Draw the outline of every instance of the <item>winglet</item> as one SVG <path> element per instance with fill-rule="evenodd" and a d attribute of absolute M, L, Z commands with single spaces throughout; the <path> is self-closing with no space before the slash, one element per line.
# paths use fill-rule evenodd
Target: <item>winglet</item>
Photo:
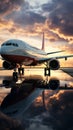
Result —
<path fill-rule="evenodd" d="M 44 42 L 45 44 L 44 39 L 44 31 L 43 33 L 42 42 L 42 46 L 41 50 L 43 50 L 44 52 L 45 47 Z"/>

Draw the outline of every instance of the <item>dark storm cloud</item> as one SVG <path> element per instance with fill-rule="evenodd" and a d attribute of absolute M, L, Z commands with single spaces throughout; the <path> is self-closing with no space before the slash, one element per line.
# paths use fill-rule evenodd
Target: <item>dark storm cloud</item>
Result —
<path fill-rule="evenodd" d="M 12 11 L 13 9 L 17 9 L 18 7 L 24 3 L 24 0 L 1 0 L 0 3 L 0 15 L 2 15 Z"/>
<path fill-rule="evenodd" d="M 43 23 L 45 20 L 46 19 L 44 15 L 43 17 L 41 14 L 35 12 L 33 8 L 31 7 L 33 6 L 29 6 L 31 5 L 27 2 L 24 2 L 24 4 L 22 0 L 20 4 L 19 2 L 21 1 L 18 2 L 17 0 L 17 4 L 16 2 L 13 7 L 14 7 L 15 9 L 16 5 L 20 7 L 19 10 L 13 10 L 11 13 L 11 10 L 9 14 L 7 11 L 7 13 L 4 18 L 4 19 L 13 21 L 15 24 L 18 24 L 22 27 L 28 25 L 32 25 L 33 24 L 34 26 L 34 23 Z M 8 10 L 9 12 L 9 8 L 10 8 L 8 5 Z M 22 3 L 22 6 L 21 4 Z"/>
<path fill-rule="evenodd" d="M 27 12 L 29 13 L 24 12 L 23 11 L 21 15 L 16 15 L 15 19 L 14 17 L 14 22 L 15 22 L 21 25 L 21 26 L 24 25 L 24 26 L 27 25 L 33 25 L 35 23 L 40 23 L 45 21 L 45 18 L 38 14 L 33 12 Z"/>
<path fill-rule="evenodd" d="M 57 34 L 59 33 L 59 37 L 61 33 L 62 34 L 65 36 L 71 36 L 72 38 L 73 34 L 73 0 L 65 0 L 67 1 L 61 0 L 62 1 L 58 0 L 52 0 L 52 3 L 47 3 L 42 6 L 43 11 L 48 12 L 48 23 L 49 29 L 52 29 L 54 31 L 58 31 Z"/>
<path fill-rule="evenodd" d="M 42 5 L 42 10 L 45 12 L 50 12 L 54 9 L 52 8 L 56 8 L 56 5 L 53 3 L 46 3 Z"/>
<path fill-rule="evenodd" d="M 21 29 L 25 31 L 25 33 L 29 33 L 29 34 L 33 32 L 33 35 L 36 32 L 41 32 L 43 29 L 46 32 L 47 36 L 47 38 L 51 41 L 66 41 L 70 43 L 73 43 L 73 1 L 71 0 L 65 0 L 67 1 L 61 0 L 62 1 L 57 0 L 53 0 L 47 3 L 45 0 L 45 4 L 43 4 L 39 6 L 31 5 L 29 1 L 19 0 L 2 0 L 4 1 L 0 1 L 0 12 L 1 20 L 0 22 L 2 27 L 4 25 L 4 29 L 5 27 L 5 22 L 4 24 L 1 21 L 5 21 L 7 24 L 7 21 L 9 26 L 11 23 L 11 28 L 10 25 L 8 29 L 6 28 L 9 32 L 13 34 L 14 33 L 18 31 L 18 32 L 21 31 L 17 29 Z M 24 31 L 19 32 L 22 34 L 23 32 Z"/>
<path fill-rule="evenodd" d="M 54 130 L 62 130 L 62 129 L 66 130 L 64 129 L 68 130 L 72 130 L 73 128 L 73 92 L 71 91 L 65 91 L 64 93 L 60 93 L 56 95 L 51 98 L 50 99 L 48 105 L 48 111 L 50 114 L 50 119 L 48 116 L 43 119 L 43 124 L 47 125 L 51 125 Z"/>

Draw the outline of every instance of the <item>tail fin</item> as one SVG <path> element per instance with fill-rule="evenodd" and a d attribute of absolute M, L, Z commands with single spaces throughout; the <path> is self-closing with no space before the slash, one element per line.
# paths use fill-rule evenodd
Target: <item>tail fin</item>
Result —
<path fill-rule="evenodd" d="M 44 31 L 43 33 L 42 42 L 42 46 L 41 50 L 45 51 L 43 50 L 45 50 L 45 46 L 44 37 Z"/>

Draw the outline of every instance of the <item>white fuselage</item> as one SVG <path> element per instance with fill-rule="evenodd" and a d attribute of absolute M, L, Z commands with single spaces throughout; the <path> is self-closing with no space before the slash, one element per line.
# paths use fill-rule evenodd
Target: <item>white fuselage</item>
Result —
<path fill-rule="evenodd" d="M 1 50 L 1 55 L 4 59 L 4 60 L 15 63 L 19 63 L 19 64 L 23 63 L 25 65 L 34 65 L 38 64 L 38 62 L 41 58 L 45 58 L 46 57 L 46 53 L 44 51 L 37 48 L 33 47 L 26 43 L 20 40 L 12 39 L 14 40 L 9 40 L 5 42 L 1 45 L 1 49 L 0 52 Z"/>

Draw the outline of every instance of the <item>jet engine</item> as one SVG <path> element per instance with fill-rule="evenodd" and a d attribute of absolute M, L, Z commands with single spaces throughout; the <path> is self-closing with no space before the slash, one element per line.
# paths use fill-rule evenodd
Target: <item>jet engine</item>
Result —
<path fill-rule="evenodd" d="M 6 61 L 4 61 L 3 64 L 3 68 L 8 69 L 6 70 L 11 70 L 15 68 L 17 66 L 14 64 L 12 64 Z"/>
<path fill-rule="evenodd" d="M 56 59 L 52 59 L 51 61 L 50 59 L 49 66 L 51 70 L 58 70 L 60 67 L 59 61 Z"/>

